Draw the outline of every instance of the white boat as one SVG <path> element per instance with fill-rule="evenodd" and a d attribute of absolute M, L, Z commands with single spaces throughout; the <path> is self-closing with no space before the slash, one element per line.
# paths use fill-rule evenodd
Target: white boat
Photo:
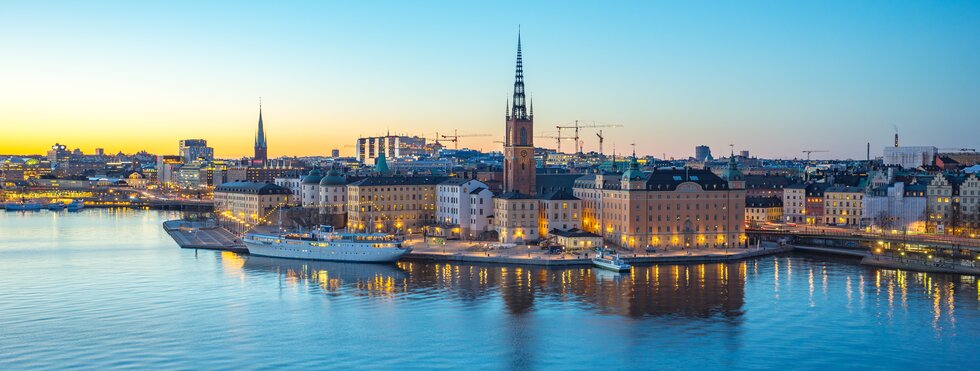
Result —
<path fill-rule="evenodd" d="M 596 267 L 616 272 L 625 272 L 631 270 L 631 266 L 620 258 L 619 254 L 609 255 L 600 250 L 592 260 L 593 263 Z"/>
<path fill-rule="evenodd" d="M 402 246 L 402 241 L 392 234 L 376 233 L 336 233 L 328 226 L 321 226 L 311 232 L 270 234 L 250 233 L 245 235 L 243 242 L 251 255 L 297 259 L 332 261 L 380 263 L 394 262 L 412 250 Z"/>

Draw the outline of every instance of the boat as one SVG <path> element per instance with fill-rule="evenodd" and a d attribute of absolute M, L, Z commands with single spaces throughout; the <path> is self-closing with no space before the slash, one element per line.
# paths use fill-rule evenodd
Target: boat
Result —
<path fill-rule="evenodd" d="M 5 205 L 5 210 L 10 211 L 36 211 L 41 210 L 42 206 L 40 203 L 34 202 L 21 202 L 17 203 L 9 203 Z"/>
<path fill-rule="evenodd" d="M 49 203 L 45 208 L 52 211 L 59 211 L 63 210 L 67 207 L 64 203 L 58 202 L 52 202 L 54 203 Z"/>
<path fill-rule="evenodd" d="M 620 258 L 619 254 L 607 254 L 600 250 L 592 260 L 593 263 L 596 267 L 616 272 L 626 272 L 631 270 L 631 266 Z"/>
<path fill-rule="evenodd" d="M 84 201 L 78 199 L 74 199 L 71 203 L 67 204 L 67 210 L 70 211 L 78 211 L 84 208 Z"/>
<path fill-rule="evenodd" d="M 402 246 L 402 240 L 391 234 L 379 233 L 344 233 L 334 232 L 330 226 L 319 226 L 309 232 L 286 232 L 273 234 L 249 233 L 242 239 L 250 255 L 284 258 L 313 260 L 378 263 L 387 263 L 394 262 L 412 250 Z"/>

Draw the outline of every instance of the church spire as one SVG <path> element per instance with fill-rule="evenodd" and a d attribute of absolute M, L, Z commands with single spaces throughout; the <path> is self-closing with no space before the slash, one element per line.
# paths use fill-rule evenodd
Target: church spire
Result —
<path fill-rule="evenodd" d="M 259 106 L 260 110 L 259 111 L 258 128 L 255 140 L 255 147 L 264 149 L 267 148 L 266 137 L 264 131 L 263 121 L 262 116 L 262 110 L 261 97 Z"/>
<path fill-rule="evenodd" d="M 520 120 L 528 120 L 528 113 L 525 101 L 524 83 L 523 74 L 522 56 L 520 31 L 519 30 L 518 40 L 516 66 L 514 87 L 513 100 L 513 105 L 511 109 L 511 117 Z"/>

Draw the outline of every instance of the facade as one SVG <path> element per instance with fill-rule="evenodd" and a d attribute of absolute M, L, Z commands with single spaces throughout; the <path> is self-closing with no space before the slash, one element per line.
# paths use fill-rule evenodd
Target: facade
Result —
<path fill-rule="evenodd" d="M 291 193 L 288 189 L 269 183 L 243 182 L 230 182 L 217 186 L 214 191 L 214 201 L 215 213 L 223 224 L 239 227 L 243 226 L 247 227 L 256 225 L 267 224 L 274 218 L 271 214 L 277 208 L 288 204 Z"/>
<path fill-rule="evenodd" d="M 158 156 L 157 165 L 157 179 L 161 184 L 168 185 L 176 185 L 177 179 L 177 170 L 184 164 L 182 156 L 162 155 L 164 156 Z"/>
<path fill-rule="evenodd" d="M 436 220 L 435 214 L 436 204 L 436 186 L 446 180 L 446 177 L 412 177 L 390 176 L 372 176 L 347 184 L 347 228 L 352 231 L 398 233 L 413 233 L 421 231 L 423 227 L 434 224 Z"/>
<path fill-rule="evenodd" d="M 493 198 L 494 208 L 494 221 L 500 242 L 507 243 L 520 243 L 537 240 L 539 236 L 538 207 L 538 199 L 519 192 L 508 192 Z"/>
<path fill-rule="evenodd" d="M 874 188 L 865 195 L 863 203 L 863 217 L 865 225 L 884 230 L 904 230 L 910 232 L 925 232 L 927 189 L 926 185 L 916 184 L 907 185 L 903 182 L 897 182 L 890 185 L 885 185 Z"/>
<path fill-rule="evenodd" d="M 907 169 L 913 169 L 928 165 L 933 165 L 935 157 L 938 151 L 936 147 L 926 146 L 896 146 L 892 147 L 886 147 L 883 152 L 883 164 L 887 166 L 900 166 Z"/>
<path fill-rule="evenodd" d="M 214 157 L 214 153 L 213 148 L 207 146 L 207 141 L 203 139 L 187 139 L 179 141 L 179 155 L 183 158 L 183 162 L 188 164 L 193 163 L 204 163 L 213 161 Z"/>
<path fill-rule="evenodd" d="M 927 218 L 926 227 L 928 232 L 957 234 L 966 233 L 976 234 L 980 223 L 980 181 L 976 174 L 947 174 L 939 173 L 927 186 Z"/>
<path fill-rule="evenodd" d="M 472 197 L 471 192 L 478 189 L 487 189 L 486 185 L 474 179 L 450 178 L 437 185 L 436 196 L 436 219 L 439 224 L 450 227 L 452 231 L 458 227 L 456 236 L 472 238 L 471 224 L 474 211 L 472 201 L 489 204 L 489 200 L 484 200 L 479 197 Z"/>
<path fill-rule="evenodd" d="M 303 169 L 296 167 L 256 167 L 236 166 L 227 169 L 227 177 L 228 181 L 271 182 L 278 178 L 283 178 L 292 177 L 299 178 L 303 172 Z"/>
<path fill-rule="evenodd" d="M 790 178 L 779 175 L 745 175 L 746 187 L 746 196 L 763 198 L 774 197 L 782 199 L 783 191 L 787 186 L 791 185 Z"/>
<path fill-rule="evenodd" d="M 300 206 L 307 208 L 318 208 L 320 200 L 320 188 L 319 184 L 323 177 L 322 173 L 317 167 L 309 172 L 310 173 L 301 179 L 301 197 Z"/>
<path fill-rule="evenodd" d="M 421 137 L 414 136 L 392 135 L 358 138 L 356 145 L 356 158 L 361 162 L 365 164 L 372 163 L 377 158 L 383 154 L 389 159 L 396 159 L 404 157 L 413 157 L 425 154 L 426 139 Z"/>
<path fill-rule="evenodd" d="M 562 190 L 548 193 L 539 197 L 538 214 L 539 227 L 538 227 L 539 237 L 547 237 L 548 233 L 555 230 L 562 231 L 566 231 L 574 229 L 580 229 L 581 225 L 581 219 L 582 201 L 569 192 Z"/>
<path fill-rule="evenodd" d="M 814 225 L 824 224 L 825 220 L 824 197 L 825 190 L 832 185 L 825 183 L 812 183 L 807 186 L 805 202 L 806 203 L 804 223 Z"/>
<path fill-rule="evenodd" d="M 575 194 L 583 200 L 583 214 L 588 216 L 583 224 L 587 231 L 602 235 L 605 241 L 625 247 L 639 249 L 649 246 L 675 248 L 705 246 L 737 246 L 745 243 L 744 227 L 745 197 L 744 181 L 739 180 L 740 174 L 732 173 L 730 180 L 725 180 L 708 170 L 684 168 L 670 168 L 658 169 L 650 173 L 640 173 L 633 164 L 632 169 L 623 174 L 619 181 L 610 181 L 608 174 L 593 177 L 585 176 L 576 181 Z"/>
<path fill-rule="evenodd" d="M 747 225 L 752 226 L 759 226 L 768 223 L 774 223 L 782 221 L 783 211 L 783 202 L 781 198 L 773 197 L 747 197 L 745 204 L 745 220 Z"/>
<path fill-rule="evenodd" d="M 709 147 L 705 145 L 699 145 L 695 147 L 695 160 L 699 162 L 703 162 L 708 161 L 713 159 L 711 152 Z"/>
<path fill-rule="evenodd" d="M 493 217 L 493 198 L 494 194 L 488 188 L 480 187 L 470 191 L 469 195 L 470 199 L 470 217 L 468 227 L 464 226 L 467 238 L 480 238 L 491 230 Z"/>
<path fill-rule="evenodd" d="M 297 206 L 299 201 L 302 200 L 302 190 L 301 186 L 302 178 L 288 177 L 278 177 L 274 179 L 273 183 L 279 186 L 289 189 L 292 195 L 290 199 L 291 203 L 290 206 Z"/>
<path fill-rule="evenodd" d="M 863 225 L 863 205 L 865 193 L 864 189 L 859 187 L 841 186 L 838 185 L 827 188 L 824 193 L 824 224 L 830 225 L 854 227 Z"/>
<path fill-rule="evenodd" d="M 593 250 L 593 249 L 603 246 L 602 236 L 579 229 L 561 230 L 556 229 L 549 232 L 554 237 L 555 241 L 558 245 L 563 246 L 569 251 Z"/>

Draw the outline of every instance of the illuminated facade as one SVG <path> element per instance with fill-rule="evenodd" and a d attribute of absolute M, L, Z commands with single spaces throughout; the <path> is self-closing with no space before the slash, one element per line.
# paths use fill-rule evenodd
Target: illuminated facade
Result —
<path fill-rule="evenodd" d="M 823 199 L 824 207 L 824 223 L 828 225 L 847 226 L 861 226 L 863 215 L 864 189 L 859 187 L 839 186 L 833 186 L 826 189 Z"/>
<path fill-rule="evenodd" d="M 436 223 L 436 185 L 448 179 L 444 177 L 412 177 L 390 176 L 372 176 L 347 184 L 347 226 L 350 231 L 398 233 L 418 233 L 423 227 Z"/>
<path fill-rule="evenodd" d="M 245 182 L 230 182 L 217 186 L 214 191 L 214 203 L 215 213 L 223 223 L 229 223 L 247 227 L 262 224 L 266 224 L 274 217 L 270 214 L 280 207 L 288 204 L 291 193 L 288 189 L 269 183 Z"/>

